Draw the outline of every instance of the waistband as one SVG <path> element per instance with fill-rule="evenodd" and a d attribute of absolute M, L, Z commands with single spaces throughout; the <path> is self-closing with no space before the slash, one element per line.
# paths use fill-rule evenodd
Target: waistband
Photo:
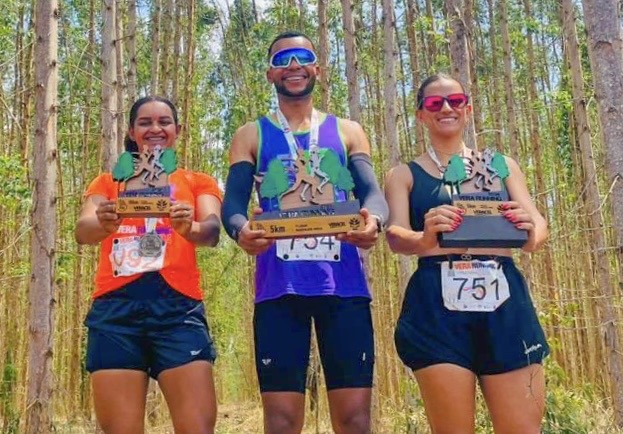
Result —
<path fill-rule="evenodd" d="M 478 254 L 479 255 L 461 254 L 450 254 L 446 255 L 438 255 L 422 257 L 418 258 L 418 267 L 434 266 L 446 261 L 452 262 L 453 261 L 469 261 L 474 260 L 483 261 L 494 260 L 501 264 L 513 264 L 514 262 L 512 257 L 508 256 L 486 255 Z"/>
<path fill-rule="evenodd" d="M 115 290 L 94 299 L 97 300 L 105 300 L 112 299 L 138 301 L 139 300 L 152 300 L 178 298 L 190 298 L 172 288 L 160 274 L 159 272 L 146 272 L 137 279 Z"/>

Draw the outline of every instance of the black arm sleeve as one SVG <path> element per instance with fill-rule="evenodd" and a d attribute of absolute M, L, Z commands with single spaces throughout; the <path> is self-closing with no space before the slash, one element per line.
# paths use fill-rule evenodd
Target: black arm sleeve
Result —
<path fill-rule="evenodd" d="M 230 166 L 229 174 L 226 181 L 225 192 L 222 209 L 222 220 L 226 233 L 233 239 L 237 241 L 239 232 L 248 220 L 247 213 L 248 206 L 253 186 L 253 176 L 255 172 L 255 168 L 253 164 L 247 161 L 241 161 Z"/>
<path fill-rule="evenodd" d="M 355 197 L 360 200 L 362 208 L 367 208 L 371 215 L 379 216 L 383 225 L 387 222 L 389 211 L 388 205 L 380 188 L 376 179 L 371 163 L 370 156 L 364 153 L 356 153 L 349 157 L 348 169 L 351 173 L 355 185 L 354 192 Z"/>

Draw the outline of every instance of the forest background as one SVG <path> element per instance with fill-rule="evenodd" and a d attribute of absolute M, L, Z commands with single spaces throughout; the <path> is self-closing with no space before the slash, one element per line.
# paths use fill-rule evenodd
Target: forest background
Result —
<path fill-rule="evenodd" d="M 469 146 L 493 147 L 516 158 L 525 171 L 531 192 L 551 228 L 550 240 L 538 254 L 516 254 L 528 281 L 553 353 L 546 363 L 548 389 L 544 433 L 616 433 L 623 424 L 623 377 L 621 357 L 623 224 L 623 62 L 620 0 L 268 0 L 63 0 L 4 0 L 0 17 L 0 132 L 0 328 L 0 433 L 37 432 L 79 433 L 95 431 L 88 377 L 84 369 L 85 330 L 82 323 L 90 304 L 97 248 L 76 245 L 73 232 L 83 193 L 90 180 L 113 165 L 122 147 L 129 105 L 139 96 L 157 93 L 171 98 L 180 109 L 183 131 L 177 145 L 181 165 L 211 174 L 223 182 L 228 169 L 227 152 L 233 131 L 274 107 L 274 94 L 264 78 L 267 46 L 278 31 L 300 29 L 315 39 L 324 74 L 317 85 L 316 106 L 361 122 L 370 138 L 378 179 L 399 162 L 407 162 L 422 150 L 425 137 L 415 118 L 415 90 L 423 78 L 435 72 L 448 72 L 463 79 L 474 105 L 473 131 L 465 136 Z M 209 321 L 217 346 L 216 383 L 220 407 L 217 433 L 259 433 L 261 416 L 252 352 L 252 260 L 224 236 L 218 249 L 201 249 L 199 257 Z M 392 255 L 383 239 L 367 256 L 367 268 L 374 295 L 373 309 L 377 350 L 374 402 L 374 433 L 427 433 L 422 404 L 413 377 L 399 362 L 393 345 L 393 329 L 406 282 L 415 265 L 414 259 Z M 322 377 L 315 352 L 310 368 L 306 432 L 330 432 Z M 148 397 L 148 433 L 171 432 L 164 401 L 153 384 Z M 477 421 L 479 434 L 492 432 L 481 401 Z"/>

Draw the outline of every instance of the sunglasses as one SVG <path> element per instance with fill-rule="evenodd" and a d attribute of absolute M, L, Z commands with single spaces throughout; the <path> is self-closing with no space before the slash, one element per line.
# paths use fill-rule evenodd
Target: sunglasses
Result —
<path fill-rule="evenodd" d="M 437 95 L 424 97 L 420 102 L 419 107 L 431 112 L 436 112 L 440 111 L 443 107 L 445 102 L 453 109 L 463 108 L 467 104 L 469 100 L 468 96 L 463 93 L 458 93 L 445 96 L 446 97 Z"/>
<path fill-rule="evenodd" d="M 270 58 L 269 63 L 272 68 L 288 68 L 294 58 L 300 66 L 311 65 L 317 63 L 317 57 L 314 51 L 304 48 L 298 47 L 296 48 L 288 48 L 274 53 Z"/>

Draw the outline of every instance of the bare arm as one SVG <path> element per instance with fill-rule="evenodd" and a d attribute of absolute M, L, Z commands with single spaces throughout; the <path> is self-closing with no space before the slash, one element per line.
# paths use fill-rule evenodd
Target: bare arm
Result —
<path fill-rule="evenodd" d="M 121 224 L 122 219 L 116 212 L 116 201 L 112 201 L 101 195 L 92 195 L 87 197 L 82 207 L 75 231 L 75 239 L 80 244 L 97 244 L 113 233 L 115 233 Z"/>
<path fill-rule="evenodd" d="M 548 233 L 547 222 L 538 210 L 531 198 L 527 186 L 525 177 L 518 165 L 512 158 L 505 157 L 510 173 L 506 180 L 506 186 L 512 200 L 506 204 L 506 210 L 503 215 L 512 222 L 519 229 L 527 230 L 528 234 L 528 240 L 521 249 L 527 252 L 532 252 L 538 250 L 547 239 Z"/>
<path fill-rule="evenodd" d="M 450 205 L 441 205 L 431 209 L 424 215 L 424 231 L 416 231 L 412 230 L 409 218 L 410 203 L 409 198 L 413 185 L 413 178 L 408 166 L 403 164 L 392 169 L 387 175 L 385 185 L 385 192 L 390 210 L 390 216 L 389 225 L 386 236 L 391 250 L 396 253 L 411 255 L 411 254 L 422 255 L 438 247 L 437 235 L 441 232 L 448 232 L 454 230 L 462 220 L 459 209 Z"/>
<path fill-rule="evenodd" d="M 172 206 L 170 214 L 171 222 L 172 227 L 185 238 L 195 245 L 215 247 L 219 241 L 221 223 L 220 222 L 221 202 L 215 197 L 208 194 L 200 194 L 196 200 L 196 209 L 185 203 L 177 203 Z"/>

